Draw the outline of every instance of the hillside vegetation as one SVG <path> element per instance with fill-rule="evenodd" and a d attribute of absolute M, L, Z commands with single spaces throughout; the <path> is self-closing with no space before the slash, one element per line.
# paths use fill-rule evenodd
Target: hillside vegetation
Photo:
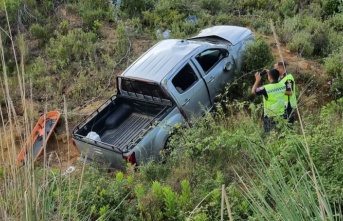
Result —
<path fill-rule="evenodd" d="M 249 220 L 343 220 L 343 171 L 341 165 L 343 154 L 343 3 L 339 0 L 317 0 L 311 1 L 289 0 L 242 0 L 125 0 L 112 2 L 96 0 L 52 0 L 1 0 L 0 5 L 0 72 L 1 86 L 0 101 L 1 107 L 0 220 L 193 220 Z M 162 162 L 151 162 L 138 168 L 128 165 L 125 171 L 108 172 L 106 165 L 76 164 L 76 172 L 66 173 L 64 167 L 72 165 L 71 156 L 70 131 L 83 116 L 82 108 L 90 104 L 107 98 L 115 92 L 115 77 L 144 52 L 167 34 L 172 38 L 186 38 L 196 34 L 200 30 L 215 25 L 236 25 L 252 28 L 257 39 L 246 51 L 243 71 L 221 96 L 214 112 L 209 114 L 203 119 L 197 119 L 194 127 L 176 127 L 165 154 L 167 158 Z M 297 120 L 293 128 L 281 124 L 277 131 L 267 134 L 263 133 L 260 120 L 262 113 L 261 100 L 249 94 L 254 81 L 253 72 L 271 66 L 282 57 L 289 63 L 289 70 L 294 73 L 298 92 L 298 103 Z M 15 162 L 18 151 L 40 114 L 53 109 L 63 112 L 63 120 L 56 133 L 66 138 L 63 148 L 57 145 L 67 162 L 62 165 L 60 155 L 56 153 L 57 163 L 52 165 L 52 154 L 45 153 L 40 164 L 18 167 Z M 278 52 L 272 26 L 283 50 Z"/>

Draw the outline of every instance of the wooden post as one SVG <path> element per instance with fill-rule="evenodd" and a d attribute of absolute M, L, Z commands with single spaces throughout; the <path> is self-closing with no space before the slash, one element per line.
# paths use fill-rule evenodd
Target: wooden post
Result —
<path fill-rule="evenodd" d="M 223 184 L 222 187 L 221 203 L 221 219 L 219 220 L 223 221 L 224 213 L 224 198 L 225 184 Z"/>

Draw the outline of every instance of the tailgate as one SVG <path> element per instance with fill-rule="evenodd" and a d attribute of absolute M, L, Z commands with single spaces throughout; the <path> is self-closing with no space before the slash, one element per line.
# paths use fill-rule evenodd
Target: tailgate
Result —
<path fill-rule="evenodd" d="M 82 154 L 82 158 L 85 159 L 103 164 L 107 164 L 111 168 L 120 168 L 124 166 L 123 161 L 124 161 L 122 152 L 120 150 L 105 143 L 88 139 L 84 137 L 82 138 L 78 136 L 73 135 L 73 139 L 77 147 Z"/>

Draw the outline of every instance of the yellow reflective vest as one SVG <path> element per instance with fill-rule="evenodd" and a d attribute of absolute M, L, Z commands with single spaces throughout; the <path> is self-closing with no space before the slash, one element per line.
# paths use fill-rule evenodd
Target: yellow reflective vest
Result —
<path fill-rule="evenodd" d="M 287 73 L 284 78 L 281 79 L 280 82 L 283 82 L 284 86 L 286 84 L 288 80 L 294 81 L 293 82 L 292 95 L 284 95 L 284 100 L 287 107 L 288 103 L 289 101 L 291 106 L 293 108 L 297 107 L 296 106 L 296 96 L 295 83 L 293 75 L 291 73 Z"/>
<path fill-rule="evenodd" d="M 264 116 L 266 117 L 270 117 L 281 116 L 284 114 L 285 106 L 284 98 L 286 89 L 285 84 L 285 83 L 281 81 L 277 83 L 273 83 L 265 85 L 264 87 L 267 93 L 268 97 L 263 96 L 264 110 Z"/>

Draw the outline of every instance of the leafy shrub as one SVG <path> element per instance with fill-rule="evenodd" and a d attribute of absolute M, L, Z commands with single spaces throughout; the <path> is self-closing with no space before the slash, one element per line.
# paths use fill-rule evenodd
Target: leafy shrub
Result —
<path fill-rule="evenodd" d="M 254 43 L 252 44 L 248 44 L 246 50 L 244 54 L 244 59 L 242 67 L 242 71 L 245 72 L 252 72 L 268 67 L 272 65 L 274 61 L 274 58 L 271 52 L 271 49 L 267 42 L 262 39 L 257 37 Z"/>
<path fill-rule="evenodd" d="M 47 45 L 46 52 L 52 61 L 53 69 L 55 71 L 62 69 L 69 65 L 71 62 L 75 62 L 82 61 L 90 59 L 95 59 L 95 51 L 97 36 L 93 33 L 86 33 L 80 29 L 76 29 L 68 32 L 67 36 L 63 36 L 58 33 L 56 38 L 51 38 L 48 47 Z"/>
<path fill-rule="evenodd" d="M 313 36 L 309 33 L 306 31 L 300 31 L 296 33 L 293 36 L 292 40 L 286 45 L 289 50 L 298 54 L 305 57 L 310 56 L 313 54 L 314 46 L 312 42 L 313 38 Z"/>
<path fill-rule="evenodd" d="M 316 18 L 310 17 L 306 17 L 306 26 L 304 30 L 305 31 L 311 35 L 312 35 L 313 52 L 312 54 L 316 56 L 323 55 L 324 55 L 327 50 L 328 44 L 329 44 L 328 33 L 329 28 L 327 25 Z"/>
<path fill-rule="evenodd" d="M 106 19 L 108 20 L 112 19 L 113 14 L 111 10 L 110 4 L 108 1 L 96 0 L 86 0 L 82 1 L 70 0 L 68 6 L 70 8 L 78 12 L 81 16 L 83 20 L 84 29 L 88 30 L 92 30 L 95 21 L 102 21 Z"/>
<path fill-rule="evenodd" d="M 222 13 L 218 13 L 216 17 L 210 18 L 214 24 L 212 25 L 230 25 L 241 26 L 245 27 L 250 25 L 251 23 L 249 16 L 245 16 L 239 17 L 236 15 L 231 14 L 226 12 L 220 12 Z"/>
<path fill-rule="evenodd" d="M 309 134 L 309 143 L 314 162 L 318 171 L 321 176 L 321 180 L 325 188 L 328 199 L 332 205 L 336 206 L 342 203 L 343 189 L 341 188 L 343 184 L 343 175 L 341 171 L 341 163 L 343 159 L 343 149 L 341 144 L 343 141 L 343 130 L 342 125 L 343 108 L 342 110 L 343 99 L 341 98 L 336 101 L 333 101 L 322 107 L 319 116 L 312 120 L 318 124 L 312 124 L 311 133 Z M 329 141 L 325 138 L 330 137 Z"/>
<path fill-rule="evenodd" d="M 33 61 L 32 65 L 29 65 L 27 69 L 27 74 L 26 76 L 33 82 L 33 86 L 34 92 L 42 91 L 46 91 L 46 87 L 49 87 L 49 83 L 50 79 L 48 78 L 49 74 L 47 63 L 42 57 L 38 57 Z"/>
<path fill-rule="evenodd" d="M 118 25 L 117 30 L 117 41 L 115 45 L 115 52 L 117 57 L 123 57 L 128 53 L 130 45 L 129 36 L 125 25 L 121 23 L 121 24 Z"/>
<path fill-rule="evenodd" d="M 251 25 L 253 29 L 260 33 L 265 35 L 269 35 L 273 34 L 272 31 L 270 24 L 270 21 L 269 21 L 263 17 L 256 17 L 253 21 Z"/>
<path fill-rule="evenodd" d="M 36 38 L 40 39 L 44 41 L 48 41 L 49 37 L 50 37 L 45 28 L 38 24 L 34 24 L 30 26 L 30 30 L 29 30 L 32 36 Z"/>
<path fill-rule="evenodd" d="M 333 94 L 335 98 L 338 98 L 343 96 L 343 69 L 341 63 L 342 65 L 343 60 L 342 55 L 343 48 L 341 45 L 341 48 L 333 53 L 328 57 L 324 60 L 324 69 L 330 78 L 332 82 L 332 84 L 330 88 L 331 93 Z"/>
<path fill-rule="evenodd" d="M 171 187 L 167 185 L 162 185 L 159 181 L 154 181 L 149 189 L 144 188 L 142 185 L 137 185 L 135 189 L 135 193 L 137 197 L 138 203 L 138 208 L 140 213 L 141 219 L 148 220 L 184 220 L 184 215 L 190 207 L 191 203 L 190 197 L 191 191 L 190 186 L 188 181 L 184 180 L 181 182 L 182 190 L 181 195 L 175 191 L 173 191 Z"/>
<path fill-rule="evenodd" d="M 93 168 L 86 168 L 83 177 L 83 182 L 80 190 L 77 189 L 79 188 L 80 176 L 75 176 L 70 180 L 71 185 L 70 187 L 73 191 L 68 190 L 68 179 L 63 180 L 63 188 L 61 194 L 62 198 L 71 200 L 71 204 L 72 206 L 71 211 L 75 211 L 77 218 L 81 220 L 96 219 L 100 218 L 104 220 L 113 220 L 115 219 L 124 220 L 125 215 L 129 208 L 136 205 L 132 203 L 129 203 L 131 199 L 129 194 L 133 191 L 133 187 L 134 177 L 129 176 L 124 178 L 122 173 L 118 172 L 115 178 L 111 178 L 110 176 L 102 174 L 104 171 L 99 171 Z M 62 205 L 68 208 L 69 202 L 67 201 Z M 68 213 L 64 214 L 62 213 L 65 218 L 67 218 L 69 214 Z"/>
<path fill-rule="evenodd" d="M 123 0 L 120 5 L 120 9 L 126 14 L 127 14 L 129 18 L 131 18 L 135 16 L 139 17 L 140 16 L 142 11 L 148 11 L 153 9 L 154 8 L 154 4 L 156 4 L 156 1 L 152 0 L 138 0 L 134 1 L 130 0 Z"/>
<path fill-rule="evenodd" d="M 342 3 L 340 1 L 334 0 L 321 0 L 321 2 L 323 6 L 324 15 L 327 16 L 333 15 L 338 12 L 339 12 L 339 7 Z"/>
<path fill-rule="evenodd" d="M 327 32 L 328 36 L 328 45 L 325 52 L 326 55 L 329 55 L 333 53 L 339 48 L 342 46 L 343 46 L 343 35 L 341 33 L 331 29 L 330 28 Z"/>
<path fill-rule="evenodd" d="M 143 14 L 143 24 L 149 27 L 169 28 L 173 24 L 171 23 L 175 23 L 183 21 L 186 17 L 185 14 L 178 12 L 180 11 L 174 10 L 167 10 L 165 11 L 154 11 L 156 12 L 144 11 Z"/>
<path fill-rule="evenodd" d="M 200 6 L 201 8 L 206 10 L 209 14 L 213 15 L 217 15 L 219 11 L 220 12 L 225 12 L 225 7 L 227 7 L 230 2 L 231 1 L 219 0 L 201 0 L 200 2 Z"/>
<path fill-rule="evenodd" d="M 325 23 L 329 24 L 327 25 L 337 31 L 343 31 L 343 13 L 338 13 L 334 15 L 328 18 L 325 22 Z"/>
<path fill-rule="evenodd" d="M 279 40 L 284 43 L 287 43 L 291 41 L 295 33 L 299 31 L 299 30 L 303 28 L 303 25 L 301 24 L 301 20 L 300 16 L 295 16 L 291 18 L 286 18 L 283 22 L 282 26 L 280 27 L 276 27 L 277 33 L 280 39 Z"/>

